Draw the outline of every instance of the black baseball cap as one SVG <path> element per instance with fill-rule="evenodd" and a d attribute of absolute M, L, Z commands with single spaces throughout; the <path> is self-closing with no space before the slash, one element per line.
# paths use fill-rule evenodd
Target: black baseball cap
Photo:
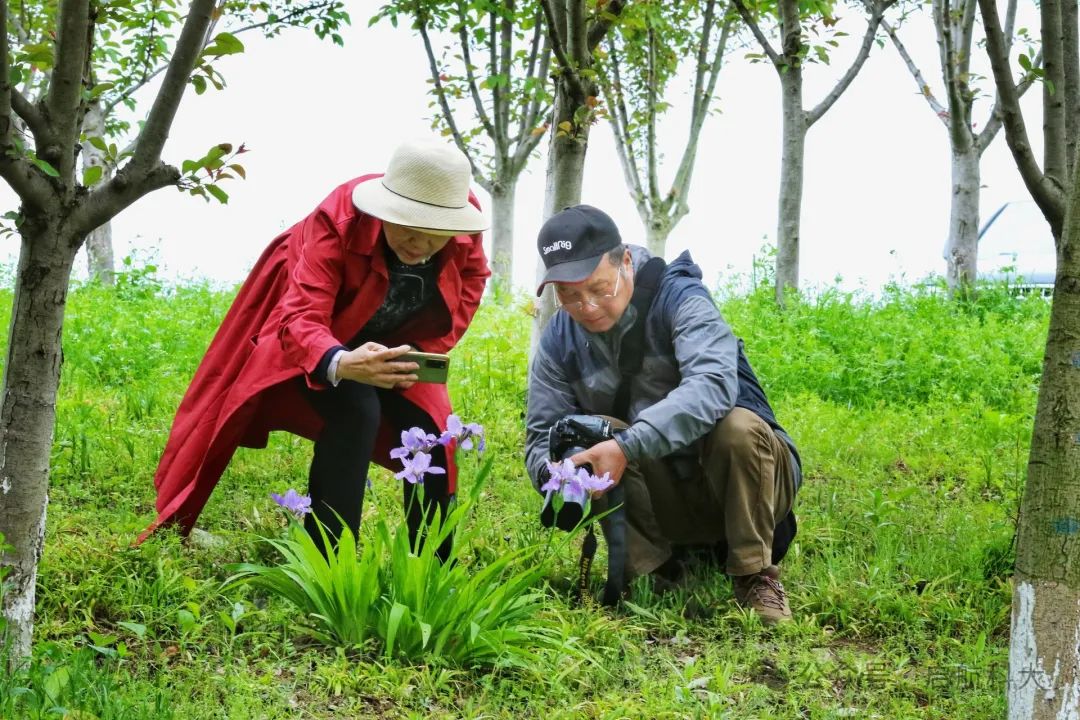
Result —
<path fill-rule="evenodd" d="M 604 255 L 619 246 L 623 241 L 613 220 L 604 212 L 592 206 L 582 204 L 569 207 L 554 215 L 545 222 L 538 234 L 537 248 L 547 270 L 537 290 L 537 296 L 541 295 L 545 285 L 552 282 L 574 283 L 583 281 L 591 275 Z"/>

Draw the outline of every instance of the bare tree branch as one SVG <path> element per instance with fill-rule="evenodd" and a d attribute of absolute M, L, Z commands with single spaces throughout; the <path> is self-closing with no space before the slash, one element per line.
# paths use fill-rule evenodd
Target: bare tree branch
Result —
<path fill-rule="evenodd" d="M 956 33 L 962 33 L 949 0 L 934 0 L 933 6 L 935 26 L 937 30 L 939 44 L 944 61 L 942 66 L 949 106 L 947 125 L 954 148 L 968 149 L 973 141 L 969 114 L 971 103 L 966 99 L 970 96 L 962 52 L 966 54 L 967 50 L 962 45 L 958 51 L 956 40 Z"/>
<path fill-rule="evenodd" d="M 947 127 L 948 124 L 947 117 L 948 111 L 935 97 L 932 90 L 896 32 L 892 25 L 883 19 L 881 24 L 900 55 L 916 83 L 920 94 L 924 97 L 931 109 Z"/>
<path fill-rule="evenodd" d="M 322 2 L 317 2 L 297 8 L 275 19 L 251 24 L 230 30 L 231 34 L 236 35 L 270 26 L 287 24 L 289 20 L 336 4 L 336 0 L 326 0 Z M 164 64 L 140 76 L 138 81 L 127 88 L 124 92 L 110 96 L 109 100 L 104 104 L 104 112 L 108 115 L 118 106 L 148 84 L 160 74 L 166 70 L 168 66 Z M 209 42 L 211 31 L 215 23 L 211 23 L 207 32 L 203 47 Z"/>
<path fill-rule="evenodd" d="M 9 36 L 6 30 L 8 23 L 8 3 L 3 3 L 0 7 L 0 25 L 4 30 L 0 39 L 0 162 L 11 153 L 13 148 L 14 130 L 14 122 L 12 114 L 12 101 L 15 90 L 11 83 L 11 70 L 9 64 Z"/>
<path fill-rule="evenodd" d="M 647 134 L 646 144 L 649 197 L 651 201 L 659 197 L 658 163 L 656 133 L 657 118 L 656 40 L 655 31 L 651 24 L 647 31 L 648 56 L 647 63 L 647 87 L 646 91 L 647 103 Z"/>
<path fill-rule="evenodd" d="M 104 105 L 105 110 L 107 114 L 111 113 L 118 106 L 148 84 L 149 82 L 167 69 L 168 65 L 162 65 L 155 69 L 151 72 L 140 77 L 139 81 L 123 92 L 115 95 Z"/>
<path fill-rule="evenodd" d="M 459 14 L 459 33 L 463 62 L 465 68 L 468 87 L 479 119 L 489 137 L 495 138 L 495 130 L 484 107 L 477 83 L 471 58 L 467 28 L 467 19 L 465 15 L 466 10 L 463 2 L 458 2 Z"/>
<path fill-rule="evenodd" d="M 456 124 L 454 116 L 446 97 L 446 93 L 430 39 L 427 30 L 426 17 L 418 11 L 417 18 L 417 26 L 423 42 L 429 63 L 429 69 L 435 88 L 435 94 L 441 110 L 443 118 L 450 130 L 456 146 L 468 159 L 473 177 L 485 190 L 490 191 L 486 184 L 491 182 L 481 171 L 476 164 L 464 139 Z"/>
<path fill-rule="evenodd" d="M 593 52 L 607 34 L 613 22 L 613 18 L 617 18 L 621 13 L 625 5 L 625 0 L 610 0 L 600 11 L 600 16 L 591 23 L 586 34 L 586 46 L 589 53 Z"/>
<path fill-rule="evenodd" d="M 739 13 L 743 21 L 749 28 L 764 52 L 778 70 L 784 62 L 769 42 L 757 22 L 755 21 L 750 12 L 744 5 L 742 0 L 734 0 L 733 4 Z"/>
<path fill-rule="evenodd" d="M 489 60 L 488 73 L 489 83 L 493 81 L 495 77 L 499 72 L 499 52 L 501 48 L 500 36 L 498 31 L 497 6 L 493 6 L 488 11 L 489 26 L 488 31 L 488 40 Z M 499 137 L 506 122 L 502 118 L 502 109 L 501 97 L 503 93 L 502 88 L 496 83 L 490 88 L 492 96 L 492 113 L 493 121 L 492 126 L 493 132 L 491 138 L 495 148 L 495 158 L 503 157 L 503 152 Z"/>
<path fill-rule="evenodd" d="M 9 24 L 14 29 L 16 38 L 23 45 L 29 44 L 31 40 L 28 28 L 29 24 L 26 16 L 27 2 L 23 2 L 19 5 L 20 11 L 19 16 L 9 17 Z"/>
<path fill-rule="evenodd" d="M 525 87 L 528 88 L 536 78 L 541 78 L 540 82 L 546 82 L 547 65 L 546 61 L 550 54 L 550 47 L 547 35 L 543 31 L 545 26 L 542 15 L 540 10 L 534 20 L 533 36 L 531 41 L 524 81 Z M 524 111 L 520 114 L 519 119 L 518 131 L 514 143 L 519 146 L 530 136 L 535 126 L 536 114 L 540 105 L 539 93 L 534 92 Z M 538 64 L 541 67 L 537 75 Z"/>
<path fill-rule="evenodd" d="M 1017 11 L 1017 0 L 1008 0 L 1004 30 L 1004 34 L 1006 45 L 1007 53 L 1011 54 L 1012 45 L 1014 41 L 1014 30 Z"/>
<path fill-rule="evenodd" d="M 635 204 L 643 218 L 647 216 L 647 207 L 645 203 L 645 196 L 636 160 L 632 137 L 629 132 L 629 116 L 619 72 L 620 61 L 616 40 L 612 37 L 609 41 L 610 64 L 612 75 L 612 80 L 602 71 L 598 73 L 599 83 L 611 109 L 611 120 L 616 142 L 616 147 L 627 185 L 631 188 Z"/>
<path fill-rule="evenodd" d="M 57 24 L 56 58 L 45 103 L 50 131 L 50 145 L 37 148 L 38 156 L 48 159 L 58 171 L 65 182 L 69 182 L 73 175 L 75 167 L 75 155 L 67 149 L 77 140 L 80 117 L 79 109 L 81 103 L 84 78 L 90 51 L 90 0 L 63 0 L 58 7 Z"/>
<path fill-rule="evenodd" d="M 1002 118 L 1000 108 L 1000 96 L 996 96 L 994 105 L 991 109 L 988 120 L 983 129 L 976 138 L 976 148 L 980 154 L 987 149 L 1002 126 Z M 1029 72 L 1015 85 L 1018 98 L 1023 96 L 1033 84 L 1036 76 Z M 1041 49 L 1032 62 L 1032 68 L 1041 68 L 1042 62 L 1042 54 Z"/>
<path fill-rule="evenodd" d="M 163 147 L 191 73 L 195 66 L 204 43 L 206 30 L 210 23 L 215 0 L 192 0 L 188 13 L 160 88 L 138 138 L 131 166 L 136 175 L 155 171 L 159 164 Z M 114 183 L 122 174 L 118 173 L 109 184 Z"/>
<path fill-rule="evenodd" d="M 1077 36 L 1080 17 L 1076 0 L 1061 3 L 1063 82 L 1062 91 L 1065 121 L 1065 139 L 1066 177 L 1073 178 L 1074 171 L 1072 166 L 1075 158 L 1080 130 L 1080 40 Z"/>
<path fill-rule="evenodd" d="M 688 211 L 686 197 L 696 161 L 698 139 L 713 96 L 734 21 L 729 9 L 725 13 L 722 31 L 708 73 L 707 87 L 702 89 L 696 80 L 694 92 L 695 96 L 690 130 L 669 196 L 673 195 L 677 198 L 676 205 Z M 703 57 L 700 49 L 709 50 L 707 45 L 710 32 L 703 32 L 699 52 L 699 60 Z M 706 11 L 708 15 L 713 8 L 715 3 L 710 1 Z M 707 16 L 706 28 L 712 23 Z M 733 0 L 733 4 L 737 4 L 740 0 Z"/>
<path fill-rule="evenodd" d="M 1044 55 L 1044 78 L 1043 89 L 1043 131 L 1044 145 L 1043 174 L 1053 179 L 1058 186 L 1064 187 L 1068 177 L 1065 137 L 1066 117 L 1066 108 L 1062 92 L 1065 88 L 1064 59 L 1061 33 L 1042 32 L 1042 48 Z M 1040 6 L 1042 28 L 1061 27 L 1061 0 L 1041 0 Z M 1070 3 L 1076 0 L 1065 0 Z"/>
<path fill-rule="evenodd" d="M 804 47 L 799 4 L 798 0 L 779 0 L 778 5 L 780 24 L 781 45 L 780 50 L 786 65 L 794 66 L 802 63 L 801 52 Z"/>
<path fill-rule="evenodd" d="M 282 15 L 276 17 L 272 20 L 269 19 L 265 21 L 251 24 L 234 29 L 230 28 L 229 32 L 234 35 L 274 25 L 287 25 L 289 21 L 295 18 L 309 13 L 313 13 L 326 8 L 332 7 L 337 4 L 337 0 L 326 0 L 319 2 L 314 2 L 304 6 L 300 6 Z"/>
<path fill-rule="evenodd" d="M 543 133 L 539 133 L 535 134 L 529 133 L 517 145 L 512 160 L 511 168 L 513 173 L 518 174 L 524 170 L 530 156 L 544 135 Z M 551 108 L 549 104 L 545 112 L 550 114 Z"/>
<path fill-rule="evenodd" d="M 12 88 L 11 93 L 11 107 L 26 125 L 33 137 L 37 146 L 43 146 L 49 142 L 50 133 L 49 128 L 38 106 L 30 102 L 23 94 Z"/>
<path fill-rule="evenodd" d="M 98 185 L 90 193 L 73 211 L 71 218 L 71 226 L 78 231 L 75 235 L 80 245 L 93 230 L 109 221 L 140 198 L 158 189 L 176 185 L 180 179 L 180 172 L 173 166 L 160 163 L 148 171 L 135 168 L 132 164 L 125 166 L 109 182 Z"/>
<path fill-rule="evenodd" d="M 885 0 L 885 2 L 879 5 L 875 3 L 870 17 L 867 22 L 867 26 L 859 52 L 846 72 L 830 92 L 817 106 L 807 113 L 807 127 L 811 126 L 825 114 L 846 90 L 859 72 L 869 55 L 879 25 L 887 8 L 892 4 L 895 0 Z"/>
<path fill-rule="evenodd" d="M 570 87 L 574 95 L 585 97 L 585 92 L 577 75 L 577 68 L 571 62 L 567 55 L 568 49 L 563 38 L 563 28 L 560 28 L 551 5 L 551 0 L 540 0 L 548 26 L 548 33 L 551 40 L 552 49 L 561 67 L 560 76 Z"/>
<path fill-rule="evenodd" d="M 963 13 L 959 20 L 958 30 L 960 37 L 958 47 L 961 51 L 957 58 L 959 68 L 962 77 L 965 78 L 970 74 L 971 50 L 973 46 L 974 24 L 977 8 L 977 0 L 963 0 Z"/>
<path fill-rule="evenodd" d="M 692 116 L 691 124 L 698 110 L 702 87 L 705 81 L 704 77 L 709 65 L 709 55 L 710 39 L 713 26 L 716 0 L 707 0 L 702 18 L 702 29 L 697 48 L 691 112 Z"/>
<path fill-rule="evenodd" d="M 4 31 L 0 36 L 0 175 L 12 188 L 25 206 L 32 208 L 43 208 L 53 193 L 50 185 L 43 175 L 26 160 L 16 147 L 14 141 L 14 119 L 12 115 L 12 100 L 14 89 L 10 83 L 9 48 L 8 34 Z M 8 3 L 4 2 L 0 7 L 0 28 L 7 28 Z"/>
<path fill-rule="evenodd" d="M 994 77 L 999 99 L 999 108 L 1008 144 L 1026 186 L 1034 199 L 1050 222 L 1055 234 L 1059 234 L 1064 216 L 1065 199 L 1061 185 L 1045 175 L 1038 164 L 1028 138 L 1026 127 L 1019 105 L 1019 97 L 1009 66 L 1009 60 L 998 14 L 995 0 L 978 0 L 986 36 L 986 46 Z"/>
<path fill-rule="evenodd" d="M 499 73 L 504 79 L 505 84 L 499 83 L 494 89 L 498 91 L 494 95 L 495 106 L 500 110 L 500 121 L 496 123 L 499 135 L 495 139 L 495 145 L 499 155 L 507 159 L 510 153 L 508 136 L 510 119 L 509 100 L 509 93 L 511 74 L 511 64 L 513 53 L 513 19 L 514 5 L 513 0 L 508 0 L 501 24 L 500 53 L 500 62 Z M 494 34 L 491 42 L 494 47 Z"/>
<path fill-rule="evenodd" d="M 566 15 L 566 33 L 565 37 L 567 54 L 575 63 L 579 63 L 591 54 L 591 50 L 587 45 L 587 25 L 584 13 L 584 3 L 575 1 L 568 4 Z M 576 64 L 573 71 L 580 81 L 580 68 Z"/>
<path fill-rule="evenodd" d="M 540 93 L 534 93 L 526 114 L 523 115 L 523 129 L 517 141 L 517 148 L 514 154 L 513 161 L 514 172 L 518 173 L 524 169 L 529 157 L 543 137 L 542 133 L 534 133 L 540 118 L 551 114 L 552 104 L 543 102 Z M 541 82 L 546 82 L 551 56 L 551 46 L 549 37 L 544 33 L 543 46 L 541 50 L 539 67 L 535 75 L 530 72 L 529 77 L 542 78 Z M 542 23 L 538 22 L 537 27 L 541 27 Z"/>

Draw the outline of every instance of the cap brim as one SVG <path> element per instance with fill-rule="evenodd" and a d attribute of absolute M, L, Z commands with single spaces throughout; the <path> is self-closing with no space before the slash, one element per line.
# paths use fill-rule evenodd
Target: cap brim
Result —
<path fill-rule="evenodd" d="M 351 199 L 357 209 L 381 220 L 418 229 L 431 234 L 444 235 L 473 234 L 487 230 L 489 222 L 482 212 L 470 203 L 460 208 L 447 208 L 419 202 L 394 193 L 386 189 L 378 177 L 354 186 Z"/>
<path fill-rule="evenodd" d="M 542 295 L 545 285 L 555 282 L 572 284 L 584 281 L 595 271 L 600 261 L 607 253 L 605 252 L 596 256 L 559 264 L 549 268 L 537 290 L 537 296 Z"/>

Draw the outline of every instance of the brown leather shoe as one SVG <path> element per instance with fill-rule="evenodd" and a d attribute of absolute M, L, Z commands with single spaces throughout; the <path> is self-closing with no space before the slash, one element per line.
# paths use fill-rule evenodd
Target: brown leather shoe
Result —
<path fill-rule="evenodd" d="M 733 577 L 735 600 L 742 606 L 755 611 L 765 625 L 774 625 L 792 620 L 792 616 L 785 590 L 779 581 L 780 573 L 778 566 L 771 565 L 758 573 L 744 576 Z"/>

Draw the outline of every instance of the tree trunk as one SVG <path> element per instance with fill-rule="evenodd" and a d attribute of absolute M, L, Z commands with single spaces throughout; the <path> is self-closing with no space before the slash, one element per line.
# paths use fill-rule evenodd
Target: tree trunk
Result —
<path fill-rule="evenodd" d="M 799 276 L 799 249 L 801 204 L 803 183 L 805 140 L 807 129 L 806 114 L 802 106 L 802 85 L 801 68 L 794 64 L 787 66 L 787 71 L 780 73 L 782 92 L 782 152 L 777 240 L 776 277 L 776 296 L 778 303 L 783 304 L 785 288 L 798 288 Z"/>
<path fill-rule="evenodd" d="M 1063 241 L 1059 243 L 1058 264 L 1028 467 L 1028 474 L 1019 520 L 1009 662 L 1008 715 L 1011 720 L 1033 720 L 1080 717 L 1080 512 L 1080 201 L 1080 182 L 1071 191 Z"/>
<path fill-rule="evenodd" d="M 492 257 L 493 285 L 497 298 L 512 289 L 513 279 L 513 254 L 516 178 L 505 181 L 496 181 L 491 194 L 493 218 L 492 229 Z"/>
<path fill-rule="evenodd" d="M 36 572 L 43 545 L 51 447 L 54 433 L 55 410 L 62 358 L 61 335 L 69 277 L 78 247 L 61 233 L 54 218 L 26 218 L 21 230 L 22 240 L 0 404 L 0 529 L 11 548 L 0 557 L 0 563 L 11 570 L 5 581 L 11 583 L 3 598 L 2 609 L 13 648 L 12 660 L 29 655 L 33 626 Z"/>
<path fill-rule="evenodd" d="M 559 124 L 565 121 L 573 122 L 574 109 L 578 106 L 567 94 L 565 87 L 560 87 L 557 91 L 548 157 L 543 216 L 545 220 L 567 207 L 580 204 L 583 176 L 589 129 L 587 124 L 577 127 L 574 134 L 559 136 Z M 554 294 L 549 285 L 541 297 L 537 299 L 530 351 L 531 358 L 544 328 L 555 311 Z M 536 285 L 541 282 L 546 272 L 542 259 L 537 258 Z"/>
<path fill-rule="evenodd" d="M 952 154 L 952 189 L 949 234 L 944 254 L 947 265 L 947 281 L 950 294 L 965 294 L 977 278 L 977 262 L 980 186 L 981 182 L 979 153 L 976 148 L 970 147 L 966 150 L 954 148 Z"/>
<path fill-rule="evenodd" d="M 110 221 L 97 228 L 89 235 L 86 244 L 89 277 L 108 285 L 114 285 L 115 266 Z M 113 168 L 106 160 L 102 150 L 85 141 L 82 146 L 82 161 L 84 174 L 89 167 L 102 167 L 102 175 L 97 184 L 108 182 L 113 176 Z M 83 123 L 83 131 L 87 138 L 105 136 L 105 117 L 100 105 L 96 103 L 90 106 Z"/>
<path fill-rule="evenodd" d="M 86 244 L 89 277 L 111 287 L 115 282 L 115 266 L 112 241 L 111 221 L 97 228 L 88 236 Z"/>
<path fill-rule="evenodd" d="M 645 223 L 647 248 L 652 255 L 664 258 L 666 250 L 666 242 L 674 226 L 670 219 L 665 215 L 656 214 Z"/>

